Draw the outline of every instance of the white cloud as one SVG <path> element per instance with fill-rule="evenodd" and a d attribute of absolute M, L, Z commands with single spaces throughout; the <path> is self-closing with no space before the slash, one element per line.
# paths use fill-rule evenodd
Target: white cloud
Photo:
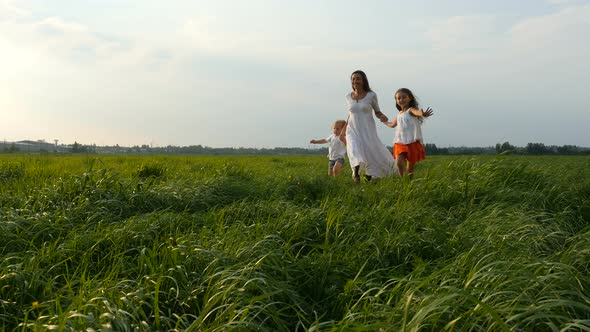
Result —
<path fill-rule="evenodd" d="M 590 4 L 579 6 L 566 7 L 553 14 L 526 19 L 513 27 L 510 32 L 511 40 L 511 47 L 517 50 L 524 51 L 543 51 L 559 57 L 563 55 L 576 55 L 576 52 L 582 52 L 587 55 L 590 50 L 590 46 L 587 42 L 587 32 L 590 31 Z M 544 54 L 538 54 L 540 57 Z"/>
<path fill-rule="evenodd" d="M 105 36 L 83 24 L 67 21 L 59 17 L 48 17 L 36 20 L 23 14 L 26 10 L 11 5 L 10 15 L 11 19 L 0 20 L 0 49 L 4 52 L 3 61 L 0 66 L 6 65 L 8 70 L 16 63 L 24 63 L 26 58 L 34 58 L 36 63 L 49 62 L 53 65 L 60 63 L 65 67 L 73 67 L 79 65 L 86 68 L 99 66 L 114 67 L 137 68 L 143 70 L 151 70 L 165 64 L 173 59 L 170 51 L 174 47 L 168 46 L 152 45 L 145 41 L 135 41 L 117 36 Z M 6 56 L 6 53 L 16 55 L 11 58 Z"/>
<path fill-rule="evenodd" d="M 20 19 L 28 17 L 30 14 L 30 12 L 26 10 L 21 8 L 14 4 L 14 1 L 6 0 L 0 0 L 0 22 L 5 21 L 11 21 Z"/>
<path fill-rule="evenodd" d="M 534 76 L 560 71 L 552 68 L 576 68 L 580 71 L 588 66 L 587 59 L 590 55 L 590 44 L 585 43 L 587 31 L 590 31 L 590 4 L 561 7 L 554 12 L 543 16 L 527 17 L 511 26 L 500 27 L 492 16 L 481 15 L 453 17 L 437 23 L 425 34 L 432 44 L 432 51 L 426 58 L 430 57 L 431 63 L 458 65 L 464 67 L 463 73 L 473 72 L 488 73 L 496 79 L 498 75 L 513 73 L 512 79 L 519 79 L 519 74 L 530 74 Z M 469 70 L 467 66 L 473 66 L 473 70 Z"/>
<path fill-rule="evenodd" d="M 582 4 L 588 2 L 588 0 L 546 0 L 546 2 L 552 5 L 559 6 L 573 6 Z"/>
<path fill-rule="evenodd" d="M 251 38 L 243 33 L 236 33 L 223 28 L 220 24 L 220 18 L 213 16 L 200 16 L 187 19 L 185 22 L 180 33 L 185 42 L 185 45 L 195 49 L 209 51 L 213 53 L 221 52 L 222 53 L 238 51 L 251 44 Z"/>
<path fill-rule="evenodd" d="M 311 46 L 299 36 L 289 35 L 284 28 L 277 25 L 276 29 L 271 28 L 260 30 L 260 21 L 257 28 L 246 26 L 244 22 L 238 23 L 228 22 L 229 18 L 212 15 L 201 15 L 186 19 L 175 36 L 170 37 L 175 43 L 175 53 L 185 52 L 184 56 L 226 56 L 247 61 L 251 59 L 255 61 L 267 61 L 270 65 L 278 63 L 299 68 L 314 65 L 322 64 L 329 66 L 347 61 L 343 58 L 362 60 L 374 56 L 382 56 L 380 50 L 377 55 L 375 49 L 360 49 L 356 48 L 344 49 L 337 47 L 323 47 Z M 280 23 L 274 20 L 267 22 L 270 27 Z"/>
<path fill-rule="evenodd" d="M 451 50 L 458 51 L 490 49 L 494 47 L 497 40 L 498 29 L 495 17 L 491 15 L 473 15 L 471 16 L 456 16 L 437 22 L 433 23 L 431 28 L 426 32 L 426 36 L 431 42 L 435 50 Z"/>
<path fill-rule="evenodd" d="M 122 40 L 118 40 L 111 38 L 105 38 L 92 31 L 86 26 L 82 24 L 67 22 L 60 18 L 56 17 L 50 17 L 37 22 L 33 23 L 31 27 L 31 35 L 36 45 L 43 47 L 48 54 L 64 58 L 64 62 L 71 63 L 95 63 L 105 62 L 110 63 L 119 61 L 126 64 L 125 58 L 131 56 L 138 51 Z"/>

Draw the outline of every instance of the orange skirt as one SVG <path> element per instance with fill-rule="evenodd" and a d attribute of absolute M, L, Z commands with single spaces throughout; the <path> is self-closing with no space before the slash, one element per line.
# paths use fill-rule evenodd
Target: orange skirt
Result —
<path fill-rule="evenodd" d="M 394 143 L 394 151 L 393 155 L 396 160 L 397 156 L 403 153 L 406 153 L 407 159 L 410 163 L 417 163 L 417 162 L 425 159 L 425 150 L 423 146 L 420 141 L 417 141 L 412 143 L 405 145 L 407 144 Z"/>

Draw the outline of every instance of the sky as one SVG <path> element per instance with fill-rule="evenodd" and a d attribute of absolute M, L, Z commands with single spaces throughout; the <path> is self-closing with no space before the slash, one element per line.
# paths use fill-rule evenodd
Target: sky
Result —
<path fill-rule="evenodd" d="M 492 146 L 505 141 L 520 147 L 530 143 L 590 146 L 590 111 L 587 98 L 590 85 L 590 0 L 370 0 L 362 2 L 345 0 L 174 0 L 0 0 L 0 140 L 13 141 L 29 139 L 68 144 L 180 146 L 199 145 L 214 147 L 312 147 L 308 140 L 328 137 L 334 120 L 347 118 L 345 95 L 351 91 L 350 76 L 357 68 L 366 72 L 372 89 L 377 93 L 381 110 L 390 118 L 396 113 L 393 93 L 402 86 L 412 90 L 423 107 L 432 107 L 435 114 L 422 124 L 426 143 L 446 146 Z M 378 133 L 383 143 L 391 146 L 395 130 L 378 123 Z"/>

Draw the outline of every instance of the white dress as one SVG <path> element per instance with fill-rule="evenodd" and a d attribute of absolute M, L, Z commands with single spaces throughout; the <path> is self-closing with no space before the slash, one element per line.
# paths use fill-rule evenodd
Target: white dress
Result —
<path fill-rule="evenodd" d="M 347 151 L 351 167 L 361 166 L 361 169 L 365 169 L 365 174 L 377 178 L 386 176 L 391 174 L 394 163 L 393 156 L 380 140 L 377 133 L 373 111 L 381 111 L 378 104 L 377 95 L 373 92 L 368 92 L 364 98 L 357 101 L 352 98 L 352 93 L 348 93 L 346 96 L 347 107 L 349 112 L 348 124 L 346 129 Z"/>

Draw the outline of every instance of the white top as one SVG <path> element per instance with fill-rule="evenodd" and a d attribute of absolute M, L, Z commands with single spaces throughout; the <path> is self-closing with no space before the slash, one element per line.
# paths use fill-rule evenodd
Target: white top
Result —
<path fill-rule="evenodd" d="M 350 161 L 351 167 L 360 166 L 365 169 L 367 175 L 374 177 L 384 177 L 391 173 L 394 162 L 393 156 L 390 152 L 380 140 L 377 133 L 373 111 L 381 111 L 378 104 L 377 95 L 373 92 L 368 92 L 366 96 L 359 101 L 352 99 L 352 93 L 347 93 L 346 98 L 347 108 L 349 112 L 348 124 L 346 129 L 347 147 L 348 156 Z"/>
<path fill-rule="evenodd" d="M 397 123 L 396 132 L 394 138 L 394 143 L 410 144 L 417 141 L 423 141 L 423 137 L 421 127 L 421 123 L 420 118 L 416 117 L 411 114 L 410 110 L 406 110 L 405 112 L 400 112 L 397 116 Z"/>
<path fill-rule="evenodd" d="M 346 152 L 346 147 L 339 137 L 333 134 L 326 138 L 326 141 L 327 139 L 329 145 L 328 156 L 329 160 L 336 160 L 340 158 L 345 158 Z"/>

